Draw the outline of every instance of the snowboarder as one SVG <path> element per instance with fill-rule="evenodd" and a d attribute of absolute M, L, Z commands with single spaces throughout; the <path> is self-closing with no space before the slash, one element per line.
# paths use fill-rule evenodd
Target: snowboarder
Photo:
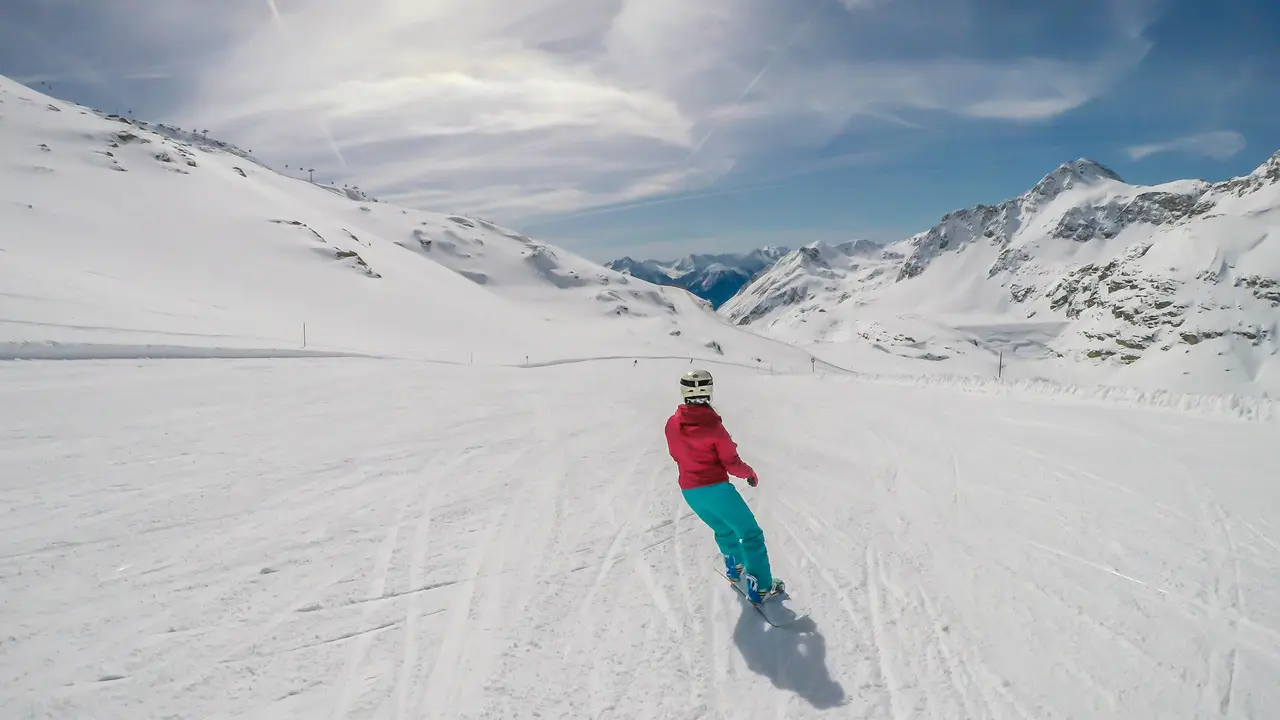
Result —
<path fill-rule="evenodd" d="M 727 577 L 735 582 L 745 574 L 748 597 L 755 605 L 782 592 L 785 585 L 772 575 L 763 533 L 752 512 L 729 479 L 729 474 L 744 478 L 752 488 L 759 482 L 755 471 L 740 458 L 735 444 L 712 405 L 713 379 L 708 371 L 699 369 L 686 372 L 679 382 L 683 402 L 667 422 L 665 431 L 669 452 L 679 468 L 679 485 L 687 505 L 713 530 L 718 548 L 724 557 Z"/>

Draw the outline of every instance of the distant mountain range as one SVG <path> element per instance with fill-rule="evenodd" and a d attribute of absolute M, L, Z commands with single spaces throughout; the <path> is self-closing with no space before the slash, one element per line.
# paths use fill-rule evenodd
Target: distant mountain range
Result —
<path fill-rule="evenodd" d="M 1215 183 L 1191 179 L 1144 187 L 1125 183 L 1114 171 L 1084 158 L 1058 167 L 1025 193 L 1002 202 L 950 212 L 929 230 L 891 244 L 809 245 L 781 259 L 718 310 L 732 322 L 776 339 L 806 345 L 817 343 L 844 357 L 854 357 L 860 345 L 889 355 L 939 361 L 961 372 L 968 357 L 998 350 L 1040 363 L 1038 373 L 1056 366 L 1076 373 L 1154 387 L 1179 386 L 1207 391 L 1280 390 L 1280 152 L 1249 174 Z"/>
<path fill-rule="evenodd" d="M 789 248 L 769 246 L 743 253 L 713 254 L 692 254 L 675 261 L 647 260 L 639 261 L 626 257 L 606 263 L 607 268 L 651 283 L 684 288 L 697 296 L 709 301 L 716 309 L 730 299 L 756 275 L 772 267 L 780 259 L 790 252 Z"/>

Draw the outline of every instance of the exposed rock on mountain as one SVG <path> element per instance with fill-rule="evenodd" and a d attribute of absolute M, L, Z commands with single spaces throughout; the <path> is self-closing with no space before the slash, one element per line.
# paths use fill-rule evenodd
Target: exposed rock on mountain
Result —
<path fill-rule="evenodd" d="M 1037 358 L 1114 369 L 1130 365 L 1203 388 L 1247 386 L 1280 390 L 1276 332 L 1280 319 L 1280 156 L 1278 152 L 1249 175 L 1215 183 L 1190 179 L 1153 186 L 1131 186 L 1102 164 L 1084 159 L 1061 165 L 1027 192 L 1003 202 L 950 212 L 934 227 L 899 242 L 854 252 L 843 246 L 812 245 L 787 255 L 720 309 L 732 321 L 777 338 L 800 343 L 865 340 L 867 323 L 889 326 L 926 318 L 958 344 L 948 351 L 991 349 L 990 334 L 1020 325 L 1037 326 Z M 1235 380 L 1220 381 L 1208 375 L 1235 372 Z"/>
<path fill-rule="evenodd" d="M 787 248 L 770 246 L 745 253 L 727 254 L 692 254 L 673 262 L 651 260 L 639 261 L 626 257 L 607 263 L 606 267 L 652 283 L 681 287 L 708 301 L 717 308 L 732 297 L 756 275 L 774 265 L 777 260 L 790 252 Z"/>

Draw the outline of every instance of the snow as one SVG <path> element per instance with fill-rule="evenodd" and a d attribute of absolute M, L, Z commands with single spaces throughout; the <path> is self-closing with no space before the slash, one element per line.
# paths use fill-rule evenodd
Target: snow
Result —
<path fill-rule="evenodd" d="M 5 478 L 0 537 L 0 598 L 8 636 L 0 648 L 0 704 L 17 717 L 471 718 L 475 717 L 1266 718 L 1280 708 L 1280 490 L 1273 478 L 1275 424 L 1093 402 L 879 384 L 838 376 L 773 375 L 718 366 L 718 406 L 762 482 L 757 490 L 739 486 L 763 525 L 777 571 L 812 609 L 810 621 L 788 630 L 771 629 L 713 574 L 713 538 L 680 499 L 660 432 L 684 361 L 601 361 L 532 369 L 431 365 L 399 360 L 298 358 L 17 362 L 0 365 L 0 477 Z"/>
<path fill-rule="evenodd" d="M 1001 203 L 949 213 L 930 231 L 874 249 L 817 243 L 785 257 L 719 310 L 734 324 L 807 348 L 835 364 L 868 372 L 895 372 L 907 376 L 991 376 L 1002 350 L 1011 377 L 1081 384 L 1274 397 L 1280 390 L 1280 159 L 1280 153 L 1249 175 L 1215 184 L 1185 179 L 1153 186 L 1131 186 L 1102 166 L 1083 160 L 1061 166 L 1026 193 Z"/>
<path fill-rule="evenodd" d="M 1274 481 L 1276 401 L 1251 395 L 1050 383 L 1016 362 L 999 383 L 979 369 L 1004 354 L 1045 358 L 1059 329 L 1051 318 L 1015 323 L 1007 313 L 863 317 L 835 328 L 817 354 L 857 365 L 858 373 L 726 323 L 690 293 L 632 279 L 483 219 L 416 211 L 276 174 L 225 143 L 101 117 L 0 78 L 0 618 L 0 708 L 14 718 L 851 718 L 1273 718 L 1280 700 L 1280 485 Z M 776 573 L 812 611 L 807 622 L 773 630 L 713 573 L 714 540 L 681 499 L 660 429 L 677 401 L 676 377 L 694 365 L 716 373 L 718 407 L 762 484 L 740 488 L 764 527 Z M 1228 261 L 1263 274 L 1266 256 L 1243 237 Z M 864 243 L 836 249 L 870 266 L 879 261 Z M 973 369 L 902 375 L 903 363 Z M 1222 203 L 1257 201 L 1224 187 Z M 811 272 L 804 255 L 781 271 Z M 949 361 L 925 356 L 954 347 Z"/>
<path fill-rule="evenodd" d="M 681 289 L 656 286 L 604 268 L 568 252 L 482 219 L 413 210 L 370 200 L 360 192 L 332 188 L 281 175 L 253 162 L 246 152 L 172 128 L 104 117 L 0 78 L 0 106 L 6 129 L 0 140 L 0 357 L 87 356 L 97 345 L 114 358 L 127 346 L 201 349 L 222 356 L 230 347 L 261 354 L 293 354 L 300 350 L 390 356 L 447 362 L 510 364 L 622 353 L 638 356 L 719 357 L 709 343 L 742 362 L 768 362 L 780 367 L 809 367 L 807 352 L 725 325 L 706 304 Z"/>

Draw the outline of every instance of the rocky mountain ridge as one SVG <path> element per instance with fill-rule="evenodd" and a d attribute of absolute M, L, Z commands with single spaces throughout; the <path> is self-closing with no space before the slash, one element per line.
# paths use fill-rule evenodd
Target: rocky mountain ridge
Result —
<path fill-rule="evenodd" d="M 1153 186 L 1131 186 L 1104 165 L 1085 158 L 1061 165 L 1017 198 L 947 213 L 934 227 L 898 242 L 857 251 L 819 243 L 787 255 L 720 309 L 732 321 L 767 335 L 802 343 L 860 338 L 852 327 L 905 315 L 933 317 L 954 325 L 966 325 L 965 317 L 982 317 L 984 323 L 1052 323 L 1058 328 L 1041 350 L 1060 361 L 1112 366 L 1148 363 L 1177 366 L 1165 356 L 1212 352 L 1229 360 L 1210 362 L 1216 372 L 1242 372 L 1253 381 L 1280 388 L 1274 364 L 1280 320 L 1280 151 L 1249 174 L 1219 182 L 1184 180 Z M 1178 374 L 1199 372 L 1193 362 Z"/>
<path fill-rule="evenodd" d="M 768 246 L 743 253 L 705 254 L 691 254 L 674 261 L 648 260 L 639 261 L 626 257 L 605 263 L 607 268 L 656 284 L 680 287 L 708 301 L 717 308 L 730 299 L 755 276 L 771 267 L 791 250 L 785 247 Z"/>

